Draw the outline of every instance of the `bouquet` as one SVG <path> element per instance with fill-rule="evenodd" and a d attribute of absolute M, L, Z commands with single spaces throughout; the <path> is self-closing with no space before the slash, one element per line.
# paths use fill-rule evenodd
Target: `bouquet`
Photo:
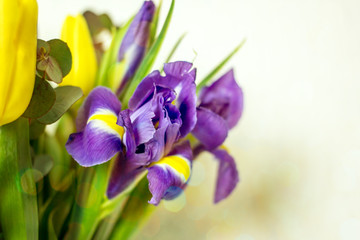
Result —
<path fill-rule="evenodd" d="M 192 174 L 192 164 L 203 151 L 210 152 L 219 163 L 214 202 L 217 203 L 228 197 L 240 180 L 234 159 L 223 144 L 230 130 L 238 123 L 243 111 L 243 92 L 236 82 L 232 69 L 215 80 L 216 75 L 233 55 L 243 46 L 244 40 L 201 81 L 196 80 L 196 68 L 191 62 L 171 60 L 185 35 L 179 38 L 160 69 L 154 69 L 154 62 L 162 46 L 174 9 L 174 0 L 172 1 L 164 23 L 160 29 L 159 16 L 161 1 L 157 7 L 152 1 L 145 1 L 138 12 L 125 23 L 117 27 L 106 14 L 98 15 L 90 11 L 66 18 L 61 33 L 61 39 L 43 40 L 37 38 L 37 4 L 35 0 L 0 0 L 0 41 L 1 45 L 0 60 L 0 183 L 0 239 L 128 239 L 137 231 L 161 202 L 174 199 L 186 190 Z"/>

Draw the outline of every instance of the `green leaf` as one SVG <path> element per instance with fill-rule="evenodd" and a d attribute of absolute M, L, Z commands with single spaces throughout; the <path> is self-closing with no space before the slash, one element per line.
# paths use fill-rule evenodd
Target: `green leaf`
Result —
<path fill-rule="evenodd" d="M 153 43 L 155 39 L 158 25 L 160 12 L 162 5 L 163 0 L 160 0 L 159 3 L 158 7 L 156 9 L 151 26 L 150 31 L 149 41 L 149 45 L 150 47 Z"/>
<path fill-rule="evenodd" d="M 45 125 L 39 122 L 35 119 L 32 119 L 30 122 L 29 136 L 31 140 L 33 140 L 39 138 L 44 131 L 45 129 Z"/>
<path fill-rule="evenodd" d="M 245 38 L 229 55 L 206 76 L 197 86 L 197 92 L 198 92 L 214 77 L 222 68 L 242 47 L 245 44 L 246 40 Z"/>
<path fill-rule="evenodd" d="M 74 227 L 69 228 L 67 233 L 68 239 L 77 239 L 86 240 L 91 239 L 95 231 L 97 226 L 100 221 L 101 203 L 104 198 L 108 180 L 108 172 L 109 162 L 104 164 L 98 165 L 92 168 L 81 168 L 76 197 L 74 204 L 70 221 L 69 225 Z M 77 224 L 81 222 L 81 225 Z"/>
<path fill-rule="evenodd" d="M 48 217 L 48 239 L 53 239 L 55 240 L 60 239 L 60 233 L 64 223 L 70 212 L 72 206 L 72 202 L 73 198 L 71 195 L 66 196 L 65 194 L 66 198 L 54 206 L 53 210 L 50 213 Z"/>
<path fill-rule="evenodd" d="M 184 34 L 180 36 L 180 37 L 175 44 L 169 54 L 166 60 L 165 59 L 165 63 L 168 63 L 171 59 L 173 55 L 176 51 L 182 41 L 186 35 L 186 33 L 184 33 Z"/>
<path fill-rule="evenodd" d="M 62 76 L 64 77 L 70 72 L 72 65 L 72 56 L 69 48 L 67 44 L 59 39 L 54 39 L 47 42 L 48 43 L 50 47 L 50 51 L 49 56 L 53 57 L 59 65 L 60 68 L 62 72 Z"/>
<path fill-rule="evenodd" d="M 175 1 L 173 0 L 172 0 L 170 8 L 167 16 L 161 31 L 159 35 L 153 44 L 144 58 L 135 74 L 134 78 L 132 80 L 128 85 L 124 95 L 122 99 L 123 99 L 123 104 L 126 109 L 129 100 L 133 94 L 136 88 L 145 76 L 148 74 L 152 67 L 159 52 L 165 37 L 167 30 L 169 26 L 174 8 Z"/>
<path fill-rule="evenodd" d="M 49 178 L 50 184 L 53 189 L 57 191 L 66 191 L 72 183 L 75 174 L 74 170 L 71 169 L 71 165 L 73 162 L 66 150 L 64 145 L 61 145 L 55 137 L 46 136 L 45 143 L 45 152 L 52 157 L 54 163 L 52 168 L 49 174 Z"/>
<path fill-rule="evenodd" d="M 45 124 L 50 124 L 56 122 L 74 103 L 82 97 L 82 91 L 79 87 L 71 86 L 64 86 L 60 87 L 57 87 L 55 90 L 56 96 L 56 100 L 54 105 L 49 112 L 40 118 L 38 118 L 38 122 Z"/>
<path fill-rule="evenodd" d="M 0 127 L 0 181 L 1 185 L 0 192 L 0 217 L 1 227 L 5 239 L 27 239 L 29 240 L 38 239 L 38 213 L 36 195 L 37 194 L 32 172 L 29 144 L 29 126 L 28 119 L 20 118 L 14 122 Z"/>
<path fill-rule="evenodd" d="M 46 41 L 39 39 L 37 41 L 37 49 L 38 57 L 40 53 L 49 53 L 50 49 L 50 46 Z"/>
<path fill-rule="evenodd" d="M 50 155 L 41 154 L 43 155 L 39 155 L 35 156 L 33 168 L 37 170 L 41 173 L 43 177 L 47 175 L 49 173 L 53 166 L 54 165 L 53 160 Z"/>
<path fill-rule="evenodd" d="M 30 103 L 28 107 L 24 113 L 23 116 L 28 118 L 35 119 L 40 117 L 46 114 L 51 108 L 54 104 L 56 99 L 55 91 L 47 81 L 40 79 L 37 75 L 36 77 L 35 84 L 32 97 Z"/>
<path fill-rule="evenodd" d="M 111 236 L 109 237 L 113 240 L 118 239 L 128 239 L 145 223 L 148 218 L 154 211 L 157 208 L 147 202 L 151 197 L 148 187 L 148 181 L 146 177 L 143 177 L 142 179 L 131 193 L 124 207 L 120 217 L 116 224 Z"/>
<path fill-rule="evenodd" d="M 61 83 L 63 78 L 62 71 L 57 61 L 53 57 L 49 56 L 47 60 L 43 60 L 39 62 L 38 67 L 38 69 L 41 70 L 39 67 L 43 67 L 44 66 L 45 69 L 43 70 L 45 71 L 47 75 L 46 80 L 49 80 L 59 84 L 60 83 Z M 45 63 L 45 65 L 42 65 L 39 66 L 40 63 Z"/>
<path fill-rule="evenodd" d="M 105 14 L 101 14 L 100 16 L 99 14 L 99 19 L 103 26 L 104 27 L 109 30 L 111 30 L 114 26 L 112 21 L 110 17 L 108 16 L 110 15 Z"/>
<path fill-rule="evenodd" d="M 117 57 L 121 42 L 125 35 L 133 19 L 133 17 L 128 20 L 128 21 L 125 25 L 118 30 L 114 29 L 113 38 L 110 46 L 103 56 L 100 66 L 96 81 L 96 86 L 99 85 L 109 87 L 111 88 L 114 85 L 113 80 L 109 75 L 110 75 L 110 69 L 115 65 L 117 61 Z"/>

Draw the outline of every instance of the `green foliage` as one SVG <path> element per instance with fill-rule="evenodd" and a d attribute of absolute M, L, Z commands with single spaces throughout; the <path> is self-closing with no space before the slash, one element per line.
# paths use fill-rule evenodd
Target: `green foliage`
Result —
<path fill-rule="evenodd" d="M 114 29 L 113 32 L 113 38 L 110 46 L 103 56 L 98 73 L 96 81 L 96 85 L 106 86 L 111 88 L 115 85 L 114 82 L 115 81 L 111 76 L 111 69 L 114 68 L 117 62 L 117 57 L 119 48 L 124 37 L 133 19 L 133 17 L 129 19 L 127 23 L 118 30 Z"/>
<path fill-rule="evenodd" d="M 28 120 L 24 118 L 20 118 L 14 122 L 0 127 L 0 181 L 2 185 L 0 189 L 0 218 L 1 226 L 5 239 L 38 239 L 38 226 L 37 191 L 33 176 L 33 172 L 31 167 L 30 148 L 29 150 Z"/>
<path fill-rule="evenodd" d="M 55 89 L 56 96 L 56 100 L 55 103 L 48 113 L 47 113 L 43 116 L 37 119 L 40 123 L 46 124 L 50 124 L 56 122 L 74 103 L 82 97 L 82 91 L 79 87 L 69 86 L 63 86 Z"/>
<path fill-rule="evenodd" d="M 150 215 L 150 214 L 157 208 L 146 201 L 151 198 L 151 194 L 148 188 L 148 181 L 146 177 L 143 177 L 141 181 L 137 185 L 131 193 L 123 208 L 123 210 L 118 220 L 110 237 L 111 240 L 120 239 L 129 239 L 134 233 L 138 229 L 142 226 Z"/>
<path fill-rule="evenodd" d="M 54 104 L 56 100 L 56 95 L 54 90 L 48 82 L 36 76 L 35 83 L 35 84 L 32 97 L 28 107 L 23 115 L 25 117 L 35 119 L 40 117 L 46 114 L 51 109 Z"/>
<path fill-rule="evenodd" d="M 63 78 L 70 72 L 72 64 L 72 58 L 70 50 L 66 43 L 58 39 L 54 39 L 47 42 L 42 40 L 38 40 L 37 49 L 37 67 L 38 75 L 42 76 L 42 78 L 47 80 L 56 82 L 57 83 L 61 83 Z"/>
<path fill-rule="evenodd" d="M 63 78 L 64 77 L 70 72 L 72 65 L 72 56 L 69 48 L 67 44 L 64 42 L 58 39 L 54 39 L 47 42 L 49 43 L 50 49 L 49 56 L 53 58 L 58 64 L 61 70 L 62 74 Z"/>
<path fill-rule="evenodd" d="M 30 125 L 29 134 L 30 140 L 32 140 L 36 139 L 43 133 L 45 129 L 45 125 L 39 122 L 35 119 L 34 119 L 30 121 Z"/>

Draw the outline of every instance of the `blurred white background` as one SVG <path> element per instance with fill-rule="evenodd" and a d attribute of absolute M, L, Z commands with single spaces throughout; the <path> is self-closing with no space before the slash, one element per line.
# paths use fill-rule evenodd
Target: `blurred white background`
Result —
<path fill-rule="evenodd" d="M 354 0 L 177 0 L 172 21 L 156 66 L 160 66 L 178 37 L 185 32 L 189 33 L 173 59 L 193 61 L 198 69 L 198 79 L 202 78 L 246 36 L 247 42 L 223 72 L 233 66 L 238 82 L 243 88 L 245 95 L 245 110 L 242 120 L 231 133 L 226 144 L 236 158 L 242 181 L 228 199 L 216 206 L 212 205 L 215 178 L 216 162 L 208 160 L 212 156 L 204 155 L 200 161 L 196 162 L 192 185 L 175 205 L 188 201 L 185 206 L 176 208 L 163 204 L 140 235 L 139 239 L 224 239 L 248 240 L 269 239 L 327 239 L 360 240 L 360 54 L 360 2 Z M 107 12 L 119 25 L 140 8 L 142 0 L 39 0 L 39 37 L 46 40 L 59 37 L 62 22 L 67 14 L 75 14 L 89 8 L 98 13 Z M 164 19 L 171 0 L 164 0 L 161 22 Z"/>

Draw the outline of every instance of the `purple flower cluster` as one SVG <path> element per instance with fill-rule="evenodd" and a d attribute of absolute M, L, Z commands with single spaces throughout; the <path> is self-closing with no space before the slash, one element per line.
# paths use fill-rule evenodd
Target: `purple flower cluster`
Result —
<path fill-rule="evenodd" d="M 129 102 L 129 108 L 121 111 L 121 104 L 114 93 L 103 87 L 97 87 L 89 95 L 79 111 L 77 119 L 77 133 L 71 134 L 66 145 L 67 150 L 81 166 L 89 167 L 108 161 L 117 154 L 116 161 L 113 167 L 107 191 L 107 197 L 113 198 L 129 186 L 139 174 L 146 170 L 149 183 L 149 189 L 153 196 L 149 203 L 157 205 L 161 199 L 171 199 L 177 196 L 186 185 L 190 178 L 193 158 L 202 151 L 209 151 L 220 161 L 215 198 L 215 202 L 222 200 L 231 193 L 239 179 L 234 160 L 221 145 L 224 141 L 230 128 L 236 125 L 241 115 L 243 107 L 243 97 L 241 89 L 236 82 L 232 71 L 228 72 L 210 86 L 203 89 L 200 94 L 199 104 L 197 101 L 195 80 L 196 70 L 192 68 L 192 64 L 187 62 L 172 62 L 164 65 L 165 76 L 161 75 L 159 71 L 154 71 L 144 78 L 135 91 Z M 188 140 L 189 133 L 199 140 L 192 147 Z"/>
<path fill-rule="evenodd" d="M 130 100 L 127 109 L 122 109 L 122 105 L 117 96 L 134 74 L 145 54 L 150 24 L 153 18 L 154 6 L 151 1 L 146 1 L 132 22 L 119 50 L 118 61 L 130 55 L 128 68 L 116 95 L 110 90 L 104 87 L 97 87 L 88 96 L 78 113 L 76 125 L 78 132 L 71 134 L 66 144 L 67 151 L 81 166 L 88 167 L 104 163 L 116 156 L 113 166 L 107 190 L 107 198 L 113 198 L 126 189 L 141 174 L 146 172 L 152 197 L 149 203 L 156 205 L 163 199 L 172 199 L 179 195 L 186 186 L 191 176 L 192 162 L 195 157 L 204 150 L 213 154 L 219 161 L 219 166 L 215 197 L 215 202 L 219 202 L 231 193 L 239 180 L 238 174 L 234 160 L 222 145 L 226 138 L 229 130 L 235 126 L 241 117 L 243 106 L 243 94 L 241 89 L 237 84 L 232 70 L 227 73 L 211 85 L 202 89 L 197 100 L 195 80 L 197 70 L 192 68 L 192 64 L 187 62 L 172 62 L 164 65 L 164 76 L 158 71 L 154 71 L 144 78 L 138 86 Z M 188 142 L 195 137 L 196 141 Z"/>

